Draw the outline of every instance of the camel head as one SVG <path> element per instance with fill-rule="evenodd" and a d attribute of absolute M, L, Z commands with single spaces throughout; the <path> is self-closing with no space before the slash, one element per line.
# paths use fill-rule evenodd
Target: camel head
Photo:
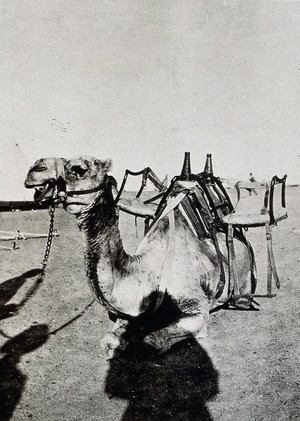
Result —
<path fill-rule="evenodd" d="M 100 191 L 110 182 L 111 187 L 117 185 L 113 177 L 108 177 L 107 174 L 111 167 L 111 160 L 109 159 L 103 161 L 90 156 L 80 156 L 68 160 L 61 158 L 44 158 L 40 159 L 30 168 L 25 181 L 25 188 L 35 188 L 34 201 L 41 202 L 49 201 L 54 199 L 56 203 L 63 203 L 65 209 L 69 212 L 77 215 L 85 208 L 93 203 L 99 195 Z"/>
<path fill-rule="evenodd" d="M 112 164 L 110 159 L 102 160 L 89 156 L 81 156 L 70 159 L 66 162 L 64 167 L 65 171 L 65 179 L 67 190 L 64 202 L 64 208 L 70 213 L 75 214 L 80 214 L 82 210 L 91 205 L 96 201 L 96 199 L 100 200 L 101 193 L 109 180 L 115 181 L 112 177 L 108 177 L 107 174 L 110 169 Z"/>
<path fill-rule="evenodd" d="M 56 189 L 59 182 L 63 183 L 63 178 L 64 170 L 63 168 L 65 160 L 62 158 L 49 157 L 47 158 L 42 158 L 36 161 L 32 167 L 30 168 L 24 183 L 26 188 L 34 188 L 35 190 L 34 199 L 37 203 L 46 202 L 52 199 L 55 194 Z"/>

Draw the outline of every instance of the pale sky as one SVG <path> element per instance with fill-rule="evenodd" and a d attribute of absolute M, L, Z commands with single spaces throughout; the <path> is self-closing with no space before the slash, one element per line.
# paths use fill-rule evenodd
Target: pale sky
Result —
<path fill-rule="evenodd" d="M 112 173 L 120 183 L 125 169 L 138 170 L 149 165 L 162 178 L 167 174 L 171 177 L 181 172 L 184 151 L 191 151 L 193 172 L 202 172 L 207 153 L 212 153 L 215 174 L 222 177 L 246 179 L 251 171 L 257 179 L 268 179 L 274 174 L 281 176 L 287 173 L 289 183 L 300 182 L 300 103 L 300 1 L 126 0 L 0 0 L 1 10 L 0 34 L 1 116 L 0 201 L 9 198 L 32 198 L 32 193 L 25 190 L 23 182 L 28 166 L 40 157 L 53 156 L 69 157 L 88 153 L 101 159 L 112 157 L 114 164 Z M 16 153 L 16 143 L 22 153 Z"/>

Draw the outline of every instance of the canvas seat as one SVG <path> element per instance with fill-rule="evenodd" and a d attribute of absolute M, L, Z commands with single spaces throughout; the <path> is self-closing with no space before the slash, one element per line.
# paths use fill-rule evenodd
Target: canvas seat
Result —
<path fill-rule="evenodd" d="M 281 220 L 288 218 L 285 203 L 285 184 L 286 176 L 281 179 L 274 175 L 270 183 L 244 182 L 239 182 L 236 184 L 237 196 L 238 200 L 236 205 L 231 213 L 223 217 L 223 223 L 246 227 L 264 226 L 268 221 L 272 226 Z M 280 191 L 276 190 L 278 186 Z"/>
<path fill-rule="evenodd" d="M 239 292 L 238 280 L 236 274 L 234 257 L 235 255 L 233 241 L 234 228 L 240 228 L 265 227 L 266 231 L 267 252 L 268 258 L 267 293 L 268 298 L 275 295 L 272 292 L 272 275 L 278 289 L 280 284 L 275 264 L 272 242 L 272 227 L 282 220 L 287 218 L 287 214 L 285 200 L 285 194 L 286 174 L 283 178 L 273 177 L 270 183 L 244 182 L 239 182 L 235 185 L 237 192 L 237 203 L 232 212 L 224 216 L 222 220 L 227 226 L 227 235 L 229 254 L 229 258 L 230 276 L 233 283 L 234 293 L 234 297 L 240 297 Z"/>
<path fill-rule="evenodd" d="M 140 198 L 136 197 L 123 197 L 119 199 L 118 203 L 118 207 L 123 211 L 136 216 L 143 217 L 147 217 L 154 218 L 155 212 L 157 208 L 157 204 L 153 203 L 151 203 L 145 204 Z M 126 196 L 126 192 L 124 192 L 122 196 Z"/>

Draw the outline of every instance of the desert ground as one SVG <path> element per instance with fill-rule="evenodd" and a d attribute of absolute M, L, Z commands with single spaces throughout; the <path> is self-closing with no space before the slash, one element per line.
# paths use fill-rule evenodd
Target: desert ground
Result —
<path fill-rule="evenodd" d="M 0 250 L 0 359 L 0 420 L 24 421 L 28 419 L 39 421 L 196 420 L 235 421 L 279 421 L 300 419 L 300 394 L 299 309 L 300 287 L 299 277 L 300 243 L 300 187 L 288 187 L 287 192 L 288 219 L 278 224 L 273 231 L 274 251 L 281 282 L 281 287 L 273 299 L 257 298 L 256 311 L 220 310 L 210 315 L 208 338 L 199 343 L 191 339 L 176 345 L 166 355 L 159 356 L 139 344 L 134 344 L 125 352 L 116 354 L 109 361 L 100 348 L 100 339 L 113 325 L 104 309 L 97 303 L 91 303 L 92 297 L 85 278 L 82 245 L 75 218 L 57 208 L 55 227 L 60 235 L 54 239 L 44 279 L 29 297 L 29 291 L 38 278 L 46 242 L 46 238 L 18 240 L 19 249 L 12 251 Z M 49 223 L 48 210 L 39 211 L 0 213 L 0 229 L 47 233 Z M 266 291 L 266 248 L 264 228 L 248 230 L 247 236 L 254 248 L 258 269 L 258 294 Z M 126 249 L 132 252 L 141 238 L 144 224 L 139 220 L 137 230 L 133 216 L 120 213 L 120 227 Z M 11 245 L 3 240 L 0 245 Z"/>

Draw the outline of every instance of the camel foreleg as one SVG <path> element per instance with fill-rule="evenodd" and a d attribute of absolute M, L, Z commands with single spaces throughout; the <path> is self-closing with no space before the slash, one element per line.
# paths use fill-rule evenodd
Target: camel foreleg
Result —
<path fill-rule="evenodd" d="M 122 319 L 117 319 L 111 332 L 106 334 L 101 341 L 101 347 L 105 352 L 110 359 L 113 356 L 116 349 L 123 350 L 127 347 L 127 342 L 123 335 L 126 333 L 129 321 Z"/>
<path fill-rule="evenodd" d="M 181 317 L 177 322 L 170 324 L 170 325 L 155 332 L 151 333 L 144 338 L 144 343 L 153 347 L 161 353 L 161 354 L 167 351 L 175 344 L 187 338 L 192 337 L 196 339 L 205 338 L 207 334 L 208 311 L 206 315 L 204 312 L 200 313 Z"/>

